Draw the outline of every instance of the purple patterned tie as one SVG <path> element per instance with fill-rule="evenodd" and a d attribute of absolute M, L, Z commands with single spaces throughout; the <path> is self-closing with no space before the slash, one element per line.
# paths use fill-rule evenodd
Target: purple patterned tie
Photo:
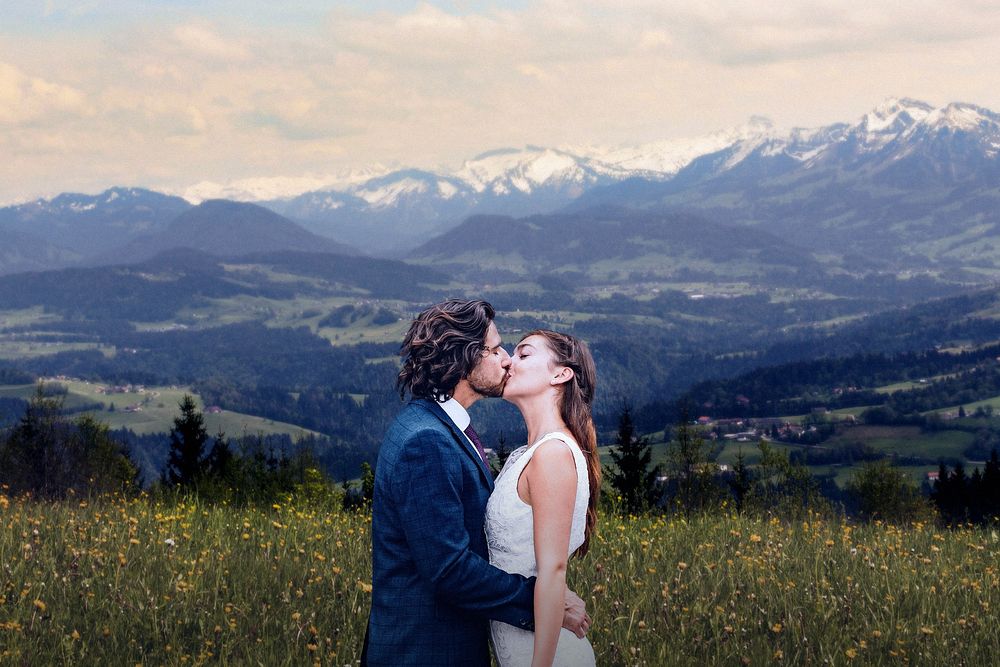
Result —
<path fill-rule="evenodd" d="M 466 428 L 464 432 L 475 446 L 479 454 L 484 462 L 487 462 L 487 456 L 478 435 L 470 423 Z"/>

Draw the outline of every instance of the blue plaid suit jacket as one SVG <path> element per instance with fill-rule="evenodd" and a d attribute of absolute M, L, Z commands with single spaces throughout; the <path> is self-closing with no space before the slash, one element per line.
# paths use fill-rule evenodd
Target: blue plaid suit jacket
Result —
<path fill-rule="evenodd" d="M 376 466 L 372 524 L 373 572 L 372 604 L 365 647 L 366 665 L 490 665 L 488 619 L 495 619 L 529 629 L 533 628 L 533 580 L 504 572 L 489 564 L 484 525 L 486 504 L 493 487 L 492 476 L 482 459 L 438 404 L 418 398 L 405 406 L 388 430 L 380 449 Z"/>

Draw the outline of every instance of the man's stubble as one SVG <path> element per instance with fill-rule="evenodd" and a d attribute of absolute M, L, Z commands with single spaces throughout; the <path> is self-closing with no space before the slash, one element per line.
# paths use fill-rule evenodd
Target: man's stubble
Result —
<path fill-rule="evenodd" d="M 481 378 L 477 377 L 475 370 L 468 378 L 469 386 L 477 393 L 484 397 L 490 397 L 497 398 L 502 397 L 506 383 L 510 376 L 505 372 L 501 380 L 495 383 L 491 383 Z"/>

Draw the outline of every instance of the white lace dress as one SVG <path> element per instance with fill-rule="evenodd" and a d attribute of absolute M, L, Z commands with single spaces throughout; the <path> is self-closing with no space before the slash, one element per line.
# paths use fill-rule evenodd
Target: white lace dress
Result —
<path fill-rule="evenodd" d="M 511 454 L 497 479 L 487 506 L 485 527 L 489 550 L 490 562 L 502 570 L 530 577 L 538 575 L 534 551 L 532 507 L 521 500 L 517 491 L 517 483 L 523 470 L 540 444 L 549 440 L 558 439 L 565 443 L 572 452 L 577 472 L 577 488 L 569 544 L 570 555 L 583 543 L 589 495 L 589 482 L 585 458 L 577 443 L 569 436 L 561 432 L 554 432 L 545 435 L 532 445 L 519 448 Z M 491 621 L 491 633 L 496 657 L 500 667 L 528 667 L 533 655 L 534 633 L 499 621 Z M 595 664 L 594 652 L 588 640 L 579 638 L 568 630 L 562 628 L 553 664 L 568 667 L 584 667 Z"/>

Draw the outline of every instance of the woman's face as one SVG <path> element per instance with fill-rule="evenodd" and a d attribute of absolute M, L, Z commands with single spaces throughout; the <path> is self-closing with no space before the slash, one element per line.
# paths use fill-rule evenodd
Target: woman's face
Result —
<path fill-rule="evenodd" d="M 555 364 L 554 356 L 544 337 L 539 335 L 532 335 L 521 341 L 515 348 L 503 397 L 509 399 L 538 395 L 552 388 L 561 368 Z"/>

